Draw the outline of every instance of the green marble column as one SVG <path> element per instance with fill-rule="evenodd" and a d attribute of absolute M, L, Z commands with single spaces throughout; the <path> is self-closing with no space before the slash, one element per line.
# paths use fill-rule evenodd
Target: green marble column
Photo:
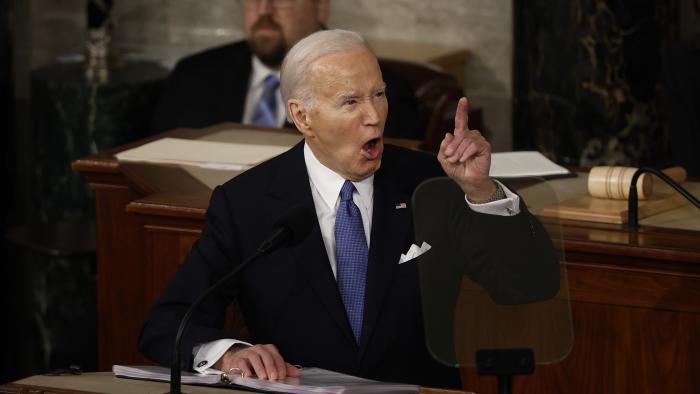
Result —
<path fill-rule="evenodd" d="M 663 111 L 664 86 L 662 82 L 661 63 L 664 48 L 678 37 L 678 0 L 624 0 L 606 1 L 588 0 L 554 1 L 518 1 L 514 8 L 516 25 L 515 90 L 516 100 L 515 149 L 537 149 L 562 164 L 583 166 L 606 165 L 656 165 L 668 163 L 669 158 L 668 122 Z"/>
<path fill-rule="evenodd" d="M 94 205 L 93 194 L 85 181 L 69 167 L 73 160 L 137 140 L 146 135 L 161 83 L 167 74 L 166 70 L 151 62 L 126 63 L 123 67 L 110 71 L 110 79 L 104 83 L 91 83 L 85 80 L 83 64 L 53 64 L 32 72 L 32 115 L 35 164 L 31 176 L 34 184 L 33 203 L 35 207 L 32 222 L 49 223 L 80 218 L 94 218 Z M 27 251 L 26 264 L 29 274 L 24 279 L 32 291 L 34 305 L 32 309 L 33 325 L 26 333 L 40 349 L 35 370 L 41 372 L 78 365 L 87 370 L 96 369 L 96 313 L 95 264 L 94 257 L 55 257 Z M 74 236 L 83 236 L 80 229 L 76 229 Z M 87 226 L 84 231 L 95 231 Z"/>
<path fill-rule="evenodd" d="M 146 135 L 160 84 L 167 74 L 166 70 L 152 62 L 129 63 L 118 69 L 110 70 L 110 78 L 105 84 L 90 83 L 85 80 L 82 64 L 54 64 L 32 72 L 32 101 L 36 163 L 33 176 L 35 180 L 36 221 L 52 221 L 76 217 L 93 216 L 94 205 L 89 188 L 79 175 L 70 169 L 70 163 L 74 160 L 103 150 L 134 141 Z"/>

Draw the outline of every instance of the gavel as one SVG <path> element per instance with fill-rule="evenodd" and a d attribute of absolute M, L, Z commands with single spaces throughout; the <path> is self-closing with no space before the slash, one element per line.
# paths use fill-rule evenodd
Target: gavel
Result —
<path fill-rule="evenodd" d="M 627 200 L 629 196 L 629 192 L 632 176 L 638 168 L 613 166 L 600 166 L 591 168 L 588 178 L 588 193 L 594 197 L 609 199 Z M 648 199 L 651 195 L 653 191 L 654 175 L 647 173 L 643 173 L 637 181 L 637 193 L 640 200 Z M 678 183 L 683 183 L 687 177 L 687 173 L 685 169 L 681 167 L 671 167 L 660 171 L 662 172 Z"/>

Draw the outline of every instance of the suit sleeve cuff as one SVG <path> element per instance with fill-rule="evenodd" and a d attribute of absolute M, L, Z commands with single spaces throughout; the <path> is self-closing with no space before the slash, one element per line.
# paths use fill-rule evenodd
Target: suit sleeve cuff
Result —
<path fill-rule="evenodd" d="M 207 374 L 217 374 L 223 372 L 217 370 L 212 367 L 224 354 L 230 347 L 236 344 L 241 344 L 249 346 L 253 346 L 251 344 L 243 341 L 232 339 L 222 339 L 204 343 L 195 346 L 192 352 L 194 356 L 193 367 L 194 370 L 200 373 Z"/>
<path fill-rule="evenodd" d="M 516 215 L 520 212 L 519 207 L 519 196 L 511 191 L 499 181 L 494 179 L 494 182 L 498 183 L 506 194 L 506 198 L 482 204 L 475 204 L 470 202 L 465 195 L 465 200 L 472 210 L 479 213 L 502 216 L 512 216 Z"/>

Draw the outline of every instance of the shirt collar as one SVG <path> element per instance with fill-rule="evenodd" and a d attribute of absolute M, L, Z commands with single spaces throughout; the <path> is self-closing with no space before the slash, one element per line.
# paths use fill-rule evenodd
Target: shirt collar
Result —
<path fill-rule="evenodd" d="M 267 76 L 272 74 L 277 76 L 279 78 L 280 74 L 279 70 L 275 70 L 267 66 L 256 56 L 252 56 L 252 70 L 250 82 L 252 87 L 261 85 Z"/>
<path fill-rule="evenodd" d="M 346 179 L 325 166 L 318 160 L 306 142 L 304 145 L 304 158 L 310 180 L 313 186 L 326 204 L 331 209 L 335 207 L 338 200 L 340 191 Z M 373 198 L 373 185 L 374 173 L 368 177 L 358 182 L 353 183 L 359 195 L 361 203 L 367 208 L 371 206 Z"/>

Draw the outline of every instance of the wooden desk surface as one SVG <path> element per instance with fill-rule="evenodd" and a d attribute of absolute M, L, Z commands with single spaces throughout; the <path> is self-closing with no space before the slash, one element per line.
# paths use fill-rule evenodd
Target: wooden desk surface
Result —
<path fill-rule="evenodd" d="M 169 383 L 155 382 L 140 380 L 116 378 L 111 372 L 97 372 L 78 375 L 56 376 L 37 375 L 0 386 L 0 394 L 25 394 L 29 393 L 36 394 L 84 394 L 88 393 L 103 394 L 127 394 L 150 393 L 160 394 L 167 393 L 169 389 Z M 182 389 L 184 393 L 200 394 L 251 393 L 247 391 L 226 388 L 220 388 L 190 385 L 183 385 Z M 423 394 L 471 394 L 463 391 L 424 388 L 419 391 Z"/>
<path fill-rule="evenodd" d="M 648 226 L 634 231 L 618 225 L 562 220 L 559 246 L 565 249 L 571 299 L 575 341 L 572 353 L 561 363 L 538 367 L 535 375 L 516 379 L 515 393 L 537 393 L 550 392 L 589 393 L 593 387 L 610 392 L 691 392 L 691 387 L 700 387 L 700 342 L 697 335 L 700 330 L 700 231 Z M 106 371 L 114 364 L 142 364 L 148 362 L 136 351 L 136 338 L 149 307 L 157 298 L 200 234 L 211 188 L 201 175 L 178 167 L 118 162 L 112 155 L 123 147 L 77 161 L 73 165 L 91 185 L 96 195 L 98 262 L 98 324 L 99 368 Z M 495 392 L 495 379 L 477 377 L 473 367 L 462 371 L 464 385 L 480 393 Z M 231 128 L 231 124 L 205 130 L 178 130 L 164 135 L 197 138 Z M 218 174 L 227 180 L 231 174 Z"/>
<path fill-rule="evenodd" d="M 59 394 L 70 393 L 90 393 L 113 394 L 140 393 L 167 393 L 169 389 L 168 383 L 129 379 L 117 378 L 110 372 L 98 372 L 79 375 L 53 376 L 36 375 L 0 387 L 0 393 L 45 393 L 55 393 Z M 183 385 L 183 391 L 189 393 L 215 394 L 230 393 L 247 393 L 247 391 L 219 388 L 188 385 Z M 29 391 L 21 391 L 23 389 Z"/>

